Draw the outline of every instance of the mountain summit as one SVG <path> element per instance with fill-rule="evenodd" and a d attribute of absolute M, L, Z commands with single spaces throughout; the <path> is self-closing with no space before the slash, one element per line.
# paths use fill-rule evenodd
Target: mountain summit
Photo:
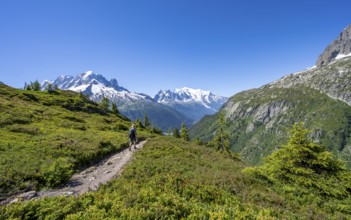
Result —
<path fill-rule="evenodd" d="M 273 151 L 280 148 L 281 144 L 286 141 L 287 131 L 294 123 L 303 122 L 305 127 L 312 131 L 309 135 L 312 140 L 320 144 L 349 162 L 351 149 L 351 56 L 345 56 L 350 55 L 351 47 L 351 26 L 349 26 L 329 45 L 318 61 L 319 66 L 304 71 L 291 74 L 258 88 L 245 91 L 236 94 L 229 99 L 219 111 L 224 115 L 226 122 L 226 128 L 231 135 L 230 144 L 230 149 L 238 153 L 250 163 L 259 163 L 263 157 L 269 155 Z M 190 130 L 190 137 L 198 137 L 205 142 L 212 140 L 219 125 L 207 126 L 219 120 L 218 114 L 209 117 L 205 117 L 193 126 Z"/>
<path fill-rule="evenodd" d="M 223 104 L 228 100 L 226 97 L 218 96 L 209 91 L 198 89 L 194 89 L 185 87 L 180 89 L 160 91 L 156 95 L 154 99 L 157 102 L 171 107 L 188 116 L 194 120 L 195 122 L 201 119 L 203 116 L 216 113 Z"/>
<path fill-rule="evenodd" d="M 94 100 L 96 101 L 100 100 L 103 96 L 113 99 L 117 95 L 125 94 L 126 93 L 131 93 L 126 89 L 119 86 L 116 79 L 112 79 L 109 81 L 103 76 L 101 74 L 97 74 L 92 71 L 86 71 L 88 72 L 81 73 L 75 76 L 65 75 L 59 76 L 56 80 L 52 81 L 45 80 L 42 84 L 42 88 L 46 87 L 49 82 L 53 85 L 57 85 L 59 89 L 80 92 L 87 94 Z"/>
<path fill-rule="evenodd" d="M 212 114 L 218 111 L 218 110 L 227 99 L 213 94 L 207 91 L 185 88 L 172 91 L 168 90 L 164 92 L 161 91 L 153 98 L 145 94 L 131 92 L 119 85 L 116 79 L 107 80 L 104 76 L 97 74 L 92 71 L 88 71 L 74 76 L 61 76 L 52 81 L 45 80 L 41 85 L 43 89 L 49 84 L 56 85 L 59 89 L 66 90 L 70 90 L 87 94 L 94 101 L 99 102 L 103 97 L 107 97 L 110 101 L 116 103 L 119 111 L 124 115 L 132 120 L 141 119 L 146 115 L 155 126 L 165 131 L 171 128 L 180 127 L 183 122 L 189 126 L 207 114 Z"/>
<path fill-rule="evenodd" d="M 118 85 L 118 83 L 116 79 L 107 80 L 103 75 L 97 74 L 92 71 L 88 71 L 74 76 L 59 76 L 56 80 L 52 81 L 45 80 L 42 84 L 42 88 L 46 87 L 48 83 L 55 85 L 60 89 L 81 92 L 88 95 L 93 101 L 99 102 L 104 97 L 108 98 L 111 102 L 117 103 L 116 104 L 120 113 L 124 115 L 134 122 L 137 118 L 142 119 L 146 115 L 155 126 L 165 131 L 170 128 L 176 127 L 180 127 L 183 122 L 187 125 L 191 125 L 191 120 L 177 111 L 165 105 L 160 104 L 156 102 L 149 96 L 144 94 L 131 92 L 124 88 Z"/>
<path fill-rule="evenodd" d="M 347 56 L 351 56 L 351 25 L 350 25 L 344 29 L 340 34 L 325 50 L 319 57 L 317 61 L 316 65 L 319 66 L 325 65 L 335 60 L 337 60 L 343 58 Z"/>

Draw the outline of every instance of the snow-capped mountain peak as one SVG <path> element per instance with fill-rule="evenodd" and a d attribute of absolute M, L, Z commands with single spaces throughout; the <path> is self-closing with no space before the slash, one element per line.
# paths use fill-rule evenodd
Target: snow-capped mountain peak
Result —
<path fill-rule="evenodd" d="M 73 76 L 62 75 L 52 81 L 44 80 L 41 85 L 43 89 L 49 84 L 56 85 L 59 89 L 66 90 L 70 90 L 87 94 L 93 100 L 99 102 L 104 96 L 112 102 L 116 103 L 120 112 L 133 120 L 137 117 L 141 118 L 147 112 L 149 117 L 155 119 L 155 125 L 159 125 L 162 129 L 167 129 L 171 126 L 180 126 L 181 122 L 185 122 L 189 125 L 197 121 L 207 114 L 214 114 L 227 100 L 227 98 L 215 95 L 209 91 L 198 89 L 194 89 L 186 87 L 178 89 L 161 91 L 153 98 L 145 94 L 131 92 L 124 88 L 119 86 L 116 79 L 107 80 L 105 77 L 92 71 L 88 71 Z M 162 114 L 164 118 L 160 119 Z"/>
<path fill-rule="evenodd" d="M 227 99 L 227 98 L 215 95 L 212 92 L 199 89 L 196 89 L 185 87 L 181 88 L 179 88 L 172 90 L 174 91 L 168 90 L 164 90 L 166 91 L 161 90 L 154 98 L 157 102 L 161 103 L 180 102 L 188 102 L 188 101 L 201 103 L 207 107 L 212 108 L 207 105 L 210 105 L 214 102 L 219 102 L 223 104 Z"/>
<path fill-rule="evenodd" d="M 96 75 L 93 71 L 89 70 L 91 71 L 88 71 L 84 73 L 82 73 L 82 79 L 85 79 L 89 77 L 90 76 L 94 77 L 92 76 Z"/>
<path fill-rule="evenodd" d="M 52 81 L 46 80 L 42 82 L 42 88 L 46 87 L 49 82 L 53 85 L 56 85 L 59 89 L 76 91 L 77 92 L 81 92 L 90 96 L 93 100 L 98 101 L 104 96 L 112 100 L 116 98 L 116 96 L 121 96 L 125 97 L 130 92 L 126 89 L 119 86 L 116 79 L 112 79 L 109 81 L 103 76 L 101 74 L 97 74 L 92 71 L 88 71 L 75 76 L 65 75 L 60 76 L 56 79 Z M 136 97 L 133 94 L 132 97 Z M 135 99 L 130 97 L 128 98 Z"/>
<path fill-rule="evenodd" d="M 199 89 L 195 89 L 186 87 L 172 90 L 161 90 L 155 95 L 154 100 L 159 103 L 167 105 L 174 108 L 179 111 L 186 115 L 191 115 L 195 120 L 198 120 L 207 114 L 212 114 L 218 111 L 219 109 L 228 99 L 225 97 L 218 96 L 209 91 Z"/>

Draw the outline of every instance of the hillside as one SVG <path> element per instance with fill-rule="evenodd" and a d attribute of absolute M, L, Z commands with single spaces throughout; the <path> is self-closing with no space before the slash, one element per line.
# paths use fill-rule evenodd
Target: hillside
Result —
<path fill-rule="evenodd" d="M 335 100 L 324 94 L 308 87 L 298 86 L 290 88 L 262 88 L 243 92 L 233 96 L 223 108 L 220 113 L 225 113 L 227 128 L 231 133 L 231 141 L 230 146 L 231 150 L 240 153 L 244 160 L 254 164 L 260 162 L 263 156 L 267 156 L 274 150 L 279 148 L 286 139 L 287 130 L 292 124 L 303 121 L 307 127 L 313 130 L 312 136 L 314 140 L 318 142 L 340 156 L 349 156 L 349 148 L 351 141 L 349 136 L 351 119 L 351 107 L 341 101 Z M 205 118 L 191 128 L 190 133 L 192 136 L 196 136 L 206 142 L 212 139 L 217 128 L 217 124 L 215 123 L 218 119 L 218 114 Z"/>
<path fill-rule="evenodd" d="M 149 140 L 142 150 L 136 152 L 134 159 L 124 170 L 121 176 L 116 180 L 105 185 L 97 192 L 91 192 L 75 198 L 71 196 L 42 199 L 13 204 L 0 208 L 0 219 L 8 218 L 35 219 L 161 219 L 338 219 L 348 219 L 351 213 L 347 207 L 350 201 L 346 199 L 333 200 L 327 196 L 322 196 L 323 200 L 319 201 L 312 193 L 300 198 L 298 195 L 293 196 L 276 192 L 275 184 L 263 182 L 242 172 L 245 165 L 233 155 L 220 153 L 212 149 L 179 140 L 174 138 L 160 137 Z"/>
<path fill-rule="evenodd" d="M 218 127 L 217 123 L 219 114 L 225 114 L 227 129 L 231 135 L 230 149 L 234 151 L 240 153 L 245 161 L 255 164 L 261 162 L 262 156 L 266 156 L 281 146 L 287 135 L 287 128 L 297 122 L 304 122 L 306 127 L 314 131 L 310 135 L 315 142 L 325 147 L 348 162 L 348 166 L 351 167 L 350 159 L 351 155 L 351 85 L 351 57 L 340 57 L 328 63 L 300 72 L 285 76 L 280 79 L 256 89 L 241 92 L 231 97 L 218 114 L 210 117 L 205 118 L 192 127 L 190 131 L 191 138 L 197 137 L 206 142 L 212 139 Z M 345 45 L 350 39 L 345 39 Z M 325 53 L 329 52 L 329 46 Z"/>
<path fill-rule="evenodd" d="M 324 219 L 347 219 L 351 214 L 348 208 L 350 203 L 347 195 L 336 197 L 322 192 L 340 192 L 332 187 L 325 187 L 316 197 L 315 188 L 285 184 L 283 191 L 279 177 L 273 182 L 268 182 L 260 176 L 250 175 L 250 169 L 246 170 L 246 165 L 233 153 L 225 153 L 176 138 L 156 136 L 147 131 L 139 128 L 139 139 L 149 138 L 144 147 L 136 151 L 132 159 L 117 179 L 101 186 L 97 192 L 90 192 L 77 196 L 62 196 L 15 202 L 5 206 L 0 206 L 0 219 L 134 219 L 138 218 L 149 219 L 192 219 L 196 218 L 215 219 L 309 219 L 317 217 Z M 125 148 L 127 141 L 126 131 L 131 122 L 120 115 L 104 109 L 84 96 L 73 92 L 64 91 L 44 92 L 18 90 L 0 84 L 1 112 L 1 150 L 0 159 L 1 197 L 4 198 L 19 192 L 47 188 L 60 188 L 75 171 L 101 159 L 107 155 Z M 341 162 L 336 162 L 343 178 L 349 178 L 339 182 L 330 182 L 342 186 L 347 191 L 351 186 L 343 184 L 349 182 L 351 175 L 345 171 Z M 329 97 L 321 96 L 310 91 L 314 98 L 329 101 Z M 312 178 L 323 180 L 324 172 Z M 338 100 L 336 104 L 346 105 Z M 293 90 L 289 93 L 297 93 Z"/>
<path fill-rule="evenodd" d="M 128 142 L 127 131 L 131 123 L 125 117 L 102 108 L 98 104 L 75 92 L 58 90 L 51 93 L 44 91 L 31 91 L 19 90 L 0 84 L 0 159 L 0 200 L 17 193 L 30 190 L 37 190 L 44 187 L 55 187 L 67 181 L 71 175 L 80 168 L 91 164 L 107 155 L 125 148 Z M 140 138 L 151 136 L 149 132 L 139 129 Z"/>

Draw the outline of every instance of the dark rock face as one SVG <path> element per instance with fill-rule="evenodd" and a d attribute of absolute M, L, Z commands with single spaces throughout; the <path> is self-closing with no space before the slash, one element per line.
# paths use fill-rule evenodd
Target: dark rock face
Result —
<path fill-rule="evenodd" d="M 351 25 L 350 25 L 344 29 L 340 34 L 325 50 L 319 57 L 316 64 L 317 66 L 321 66 L 325 65 L 336 59 L 338 55 L 347 55 L 351 53 Z"/>

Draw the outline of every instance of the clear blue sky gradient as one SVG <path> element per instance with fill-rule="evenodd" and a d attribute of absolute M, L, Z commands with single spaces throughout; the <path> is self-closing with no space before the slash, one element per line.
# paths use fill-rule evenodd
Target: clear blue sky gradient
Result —
<path fill-rule="evenodd" d="M 22 88 L 25 82 L 48 79 L 52 80 L 61 75 L 74 75 L 90 70 L 103 75 L 108 79 L 116 78 L 120 85 L 132 91 L 145 93 L 153 96 L 161 89 L 173 89 L 183 87 L 199 88 L 212 91 L 217 94 L 229 97 L 240 91 L 262 86 L 287 74 L 303 70 L 314 65 L 318 57 L 329 43 L 351 22 L 351 0 L 110 0 L 22 0 L 0 0 L 0 81 L 17 88 Z"/>

